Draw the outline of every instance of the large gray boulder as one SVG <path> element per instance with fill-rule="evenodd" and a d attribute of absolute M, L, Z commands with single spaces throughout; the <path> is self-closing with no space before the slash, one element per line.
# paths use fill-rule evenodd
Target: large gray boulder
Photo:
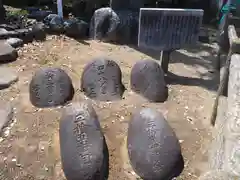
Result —
<path fill-rule="evenodd" d="M 86 36 L 87 34 L 88 27 L 88 23 L 84 22 L 83 20 L 79 20 L 75 18 L 71 18 L 73 19 L 70 19 L 64 22 L 64 30 L 66 35 L 72 37 L 77 38 L 81 38 Z"/>
<path fill-rule="evenodd" d="M 6 39 L 12 37 L 16 37 L 17 36 L 17 32 L 13 31 L 9 31 L 4 28 L 0 28 L 0 39 Z"/>
<path fill-rule="evenodd" d="M 99 100 L 102 101 L 108 101 L 117 100 L 121 99 L 124 92 L 125 88 L 123 85 L 121 80 L 122 76 L 121 70 L 117 63 L 112 60 L 107 59 L 103 58 L 98 58 L 90 62 L 86 65 L 82 74 L 81 81 L 81 89 L 85 94 L 87 96 L 93 99 Z"/>
<path fill-rule="evenodd" d="M 5 67 L 0 67 L 0 90 L 3 89 L 7 88 L 12 84 L 18 81 L 18 77 L 16 73 L 13 69 Z"/>
<path fill-rule="evenodd" d="M 91 20 L 90 29 L 90 37 L 93 39 L 104 40 L 111 41 L 115 41 L 117 38 L 117 30 L 120 23 L 120 20 L 117 14 L 111 8 L 107 7 L 103 8 L 101 8 L 96 10 L 93 15 Z"/>
<path fill-rule="evenodd" d="M 44 68 L 37 71 L 33 77 L 30 83 L 29 90 L 30 100 L 33 105 L 37 107 L 52 107 L 56 106 L 63 105 L 72 99 L 74 94 L 74 91 L 71 79 L 70 78 L 67 74 L 66 72 L 59 68 L 54 68 L 48 67 L 50 68 Z"/>
<path fill-rule="evenodd" d="M 59 132 L 61 158 L 63 170 L 65 175 L 68 180 L 102 180 L 107 179 L 108 169 L 108 150 L 103 133 L 102 132 L 98 118 L 95 111 L 91 105 L 85 102 L 80 102 L 82 103 L 72 105 L 66 108 L 64 112 L 60 121 Z"/>
<path fill-rule="evenodd" d="M 11 62 L 17 59 L 18 55 L 17 51 L 10 45 L 6 43 L 5 43 L 2 41 L 0 41 L 0 63 L 4 63 Z"/>
<path fill-rule="evenodd" d="M 162 69 L 158 63 L 153 60 L 143 60 L 139 61 L 133 66 L 130 79 L 131 89 L 135 92 L 140 94 L 146 98 L 150 101 L 155 102 L 162 102 L 166 100 L 168 96 L 168 89 L 165 82 L 164 78 L 164 74 Z"/>
<path fill-rule="evenodd" d="M 15 48 L 19 47 L 23 45 L 23 40 L 18 38 L 10 38 L 6 40 L 6 43 L 10 45 L 14 48 Z"/>
<path fill-rule="evenodd" d="M 127 141 L 127 145 L 130 162 L 134 170 L 142 179 L 151 180 L 170 180 L 175 177 L 176 177 L 182 172 L 184 165 L 183 158 L 181 153 L 181 149 L 178 138 L 177 138 L 175 133 L 164 118 L 162 114 L 153 109 L 145 108 L 135 113 L 134 113 L 129 123 Z"/>
<path fill-rule="evenodd" d="M 34 24 L 32 28 L 32 35 L 35 40 L 37 40 L 42 41 L 46 39 L 46 35 L 45 28 L 46 28 L 44 23 L 40 22 L 39 22 L 35 24 Z"/>
<path fill-rule="evenodd" d="M 50 34 L 51 32 L 54 33 L 59 33 L 63 32 L 64 28 L 64 22 L 63 18 L 56 14 L 49 14 L 48 16 L 44 18 L 44 23 L 49 26 L 50 29 L 49 30 Z"/>

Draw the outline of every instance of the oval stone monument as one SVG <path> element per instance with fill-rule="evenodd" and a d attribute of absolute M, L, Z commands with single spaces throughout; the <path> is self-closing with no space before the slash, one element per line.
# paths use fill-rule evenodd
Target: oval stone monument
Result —
<path fill-rule="evenodd" d="M 102 101 L 109 101 L 121 99 L 124 92 L 125 88 L 121 81 L 122 75 L 121 70 L 117 63 L 112 60 L 110 60 L 103 58 L 99 58 L 92 61 L 85 66 L 82 76 L 81 81 L 81 89 L 85 94 L 87 96 L 90 98 L 95 99 Z"/>
<path fill-rule="evenodd" d="M 55 68 L 49 67 L 51 68 L 44 68 L 37 71 L 33 77 L 30 83 L 29 90 L 30 100 L 33 105 L 40 108 L 45 107 L 51 107 L 60 105 L 64 105 L 64 104 L 72 99 L 74 94 L 74 90 L 71 79 L 70 78 L 65 71 L 59 68 Z"/>
<path fill-rule="evenodd" d="M 91 105 L 85 102 L 80 103 L 71 105 L 67 107 L 63 113 L 62 117 L 60 121 L 59 133 L 60 145 L 60 149 L 62 165 L 63 170 L 67 180 L 103 180 L 107 178 L 108 170 L 108 151 L 104 136 L 102 132 L 98 118 L 95 111 Z"/>
<path fill-rule="evenodd" d="M 155 102 L 163 102 L 167 99 L 168 95 L 168 90 L 164 79 L 164 75 L 163 71 L 158 63 L 153 60 L 141 60 L 136 63 L 133 67 L 131 73 L 131 81 L 130 79 L 131 89 L 136 93 L 140 94 L 150 101 Z"/>
<path fill-rule="evenodd" d="M 130 162 L 134 170 L 142 179 L 147 180 L 170 180 L 175 177 L 177 177 L 181 173 L 184 166 L 183 158 L 181 152 L 181 148 L 178 139 L 175 134 L 173 130 L 164 118 L 163 115 L 155 110 L 149 108 L 145 108 L 133 114 L 131 121 L 129 122 L 127 142 L 127 145 Z"/>

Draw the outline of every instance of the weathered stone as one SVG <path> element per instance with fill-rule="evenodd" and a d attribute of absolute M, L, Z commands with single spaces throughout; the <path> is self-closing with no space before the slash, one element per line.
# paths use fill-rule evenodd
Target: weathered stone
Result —
<path fill-rule="evenodd" d="M 84 37 L 87 35 L 88 25 L 87 23 L 81 20 L 75 19 L 69 19 L 69 20 L 64 22 L 64 30 L 66 35 L 68 36 L 77 38 Z"/>
<path fill-rule="evenodd" d="M 8 31 L 12 31 L 18 28 L 17 27 L 16 25 L 6 24 L 0 24 L 0 28 L 2 28 Z"/>
<path fill-rule="evenodd" d="M 98 118 L 95 111 L 91 105 L 85 102 L 83 102 L 78 104 L 74 104 L 66 108 L 65 112 L 64 112 L 60 121 L 59 135 L 61 156 L 63 170 L 67 179 L 72 180 L 104 180 L 108 172 L 108 150 L 103 133 L 102 132 Z"/>
<path fill-rule="evenodd" d="M 11 37 L 13 35 L 12 31 L 7 31 L 6 29 L 2 28 L 0 28 L 0 39 L 5 39 Z"/>
<path fill-rule="evenodd" d="M 149 108 L 145 108 L 134 114 L 133 115 L 129 123 L 128 132 L 127 143 L 129 158 L 132 166 L 135 172 L 143 179 L 150 180 L 150 179 L 155 180 L 167 180 L 178 176 L 182 172 L 184 165 L 183 158 L 181 152 L 181 148 L 178 140 L 173 130 L 164 118 L 163 115 L 155 110 Z"/>
<path fill-rule="evenodd" d="M 121 79 L 122 75 L 121 70 L 117 63 L 112 60 L 110 60 L 103 58 L 99 58 L 92 61 L 85 66 L 82 76 L 81 83 L 81 89 L 85 94 L 87 96 L 91 98 L 103 101 L 109 101 L 114 100 L 121 99 L 125 89 L 121 81 Z"/>
<path fill-rule="evenodd" d="M 91 20 L 90 29 L 90 37 L 94 39 L 111 41 L 115 41 L 117 37 L 117 29 L 120 23 L 120 20 L 118 16 L 111 8 L 107 7 L 105 8 L 101 8 L 96 10 Z"/>
<path fill-rule="evenodd" d="M 38 23 L 34 25 L 33 24 L 32 31 L 33 37 L 35 40 L 39 40 L 41 41 L 46 39 L 45 25 L 42 23 L 40 22 Z"/>
<path fill-rule="evenodd" d="M 23 45 L 23 40 L 18 38 L 10 38 L 6 40 L 6 43 L 10 45 L 14 48 L 15 48 L 19 47 Z"/>
<path fill-rule="evenodd" d="M 149 100 L 155 102 L 162 102 L 166 100 L 168 96 L 168 90 L 164 79 L 164 75 L 163 71 L 159 65 L 158 63 L 153 60 L 141 60 L 136 63 L 133 67 L 131 73 L 131 81 L 130 79 L 131 88 L 133 91 L 142 95 Z"/>
<path fill-rule="evenodd" d="M 64 104 L 72 99 L 74 94 L 74 91 L 71 79 L 70 78 L 62 69 L 56 68 L 44 68 L 36 72 L 31 81 L 30 84 L 29 88 L 30 100 L 33 105 L 37 107 L 51 107 L 60 105 L 64 105 Z"/>
<path fill-rule="evenodd" d="M 31 29 L 17 29 L 16 31 L 15 29 L 16 35 L 11 37 L 16 37 L 22 39 L 24 43 L 32 42 L 33 40 L 33 34 Z"/>
<path fill-rule="evenodd" d="M 3 42 L 0 42 L 0 63 L 10 62 L 13 61 L 17 59 L 18 55 L 17 51 L 12 47 L 9 45 Z"/>
<path fill-rule="evenodd" d="M 13 69 L 5 67 L 0 67 L 0 89 L 8 88 L 10 85 L 17 81 L 18 81 L 18 77 L 16 73 Z"/>
<path fill-rule="evenodd" d="M 220 170 L 212 170 L 214 171 L 210 171 L 200 176 L 198 180 L 236 180 L 237 178 L 238 177 L 234 177 L 227 173 L 227 172 Z"/>
<path fill-rule="evenodd" d="M 47 24 L 50 28 L 51 31 L 54 32 L 60 33 L 63 32 L 64 22 L 63 20 L 59 15 L 55 14 L 49 14 L 44 20 L 45 24 Z"/>
<path fill-rule="evenodd" d="M 7 126 L 8 122 L 12 120 L 13 116 L 13 109 L 10 103 L 4 101 L 0 101 L 0 133 L 4 127 Z"/>

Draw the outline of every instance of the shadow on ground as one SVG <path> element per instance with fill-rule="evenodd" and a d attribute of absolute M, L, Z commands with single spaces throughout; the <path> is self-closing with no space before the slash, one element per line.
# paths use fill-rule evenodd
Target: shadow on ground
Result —
<path fill-rule="evenodd" d="M 219 72 L 215 71 L 214 69 L 216 58 L 215 59 L 216 53 L 216 46 L 212 44 L 197 43 L 196 45 L 186 48 L 175 51 L 171 54 L 171 57 L 170 64 L 181 63 L 185 65 L 186 66 L 194 67 L 194 71 L 196 70 L 197 77 L 189 77 L 182 75 L 177 75 L 172 72 L 169 72 L 166 78 L 167 83 L 170 84 L 176 84 L 192 86 L 200 86 L 207 89 L 212 91 L 216 91 L 219 83 Z M 131 46 L 131 48 L 132 48 L 143 53 L 152 58 L 158 60 L 160 60 L 160 51 L 158 51 L 147 49 L 143 49 L 135 46 Z M 203 69 L 199 72 L 198 69 Z"/>

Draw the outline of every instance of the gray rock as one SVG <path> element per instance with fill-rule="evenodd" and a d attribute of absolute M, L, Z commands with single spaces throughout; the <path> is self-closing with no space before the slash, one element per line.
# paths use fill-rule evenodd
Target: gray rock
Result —
<path fill-rule="evenodd" d="M 66 35 L 72 37 L 78 38 L 85 37 L 87 35 L 88 25 L 87 23 L 81 20 L 75 19 L 69 19 L 69 20 L 64 22 L 64 30 Z"/>
<path fill-rule="evenodd" d="M 62 18 L 56 14 L 50 14 L 44 19 L 44 23 L 48 25 L 50 27 L 50 31 L 59 33 L 63 32 L 64 26 L 64 22 Z"/>
<path fill-rule="evenodd" d="M 32 28 L 32 33 L 33 37 L 35 40 L 39 40 L 42 41 L 46 39 L 45 24 L 41 23 L 43 22 L 39 22 L 35 24 L 34 24 Z"/>
<path fill-rule="evenodd" d="M 2 101 L 0 101 L 0 133 L 4 127 L 7 126 L 8 123 L 12 120 L 13 116 L 13 109 L 10 103 Z"/>
<path fill-rule="evenodd" d="M 66 108 L 64 112 L 60 121 L 59 131 L 60 143 L 61 158 L 63 170 L 65 175 L 67 179 L 72 180 L 104 180 L 108 173 L 108 150 L 103 133 L 102 132 L 98 118 L 95 111 L 91 105 L 85 102 L 80 102 L 82 103 L 72 105 Z"/>
<path fill-rule="evenodd" d="M 23 40 L 18 38 L 10 38 L 6 40 L 6 43 L 10 45 L 14 48 L 15 48 L 19 47 L 23 45 Z"/>
<path fill-rule="evenodd" d="M 120 68 L 117 63 L 112 60 L 110 60 L 103 58 L 98 58 L 88 63 L 85 67 L 82 75 L 81 84 L 81 89 L 85 94 L 87 96 L 93 99 L 95 99 L 103 101 L 109 101 L 121 99 L 125 89 L 121 81 L 122 74 Z"/>
<path fill-rule="evenodd" d="M 12 37 L 17 37 L 18 33 L 14 31 L 7 31 L 6 29 L 2 28 L 0 28 L 0 39 L 6 39 Z"/>
<path fill-rule="evenodd" d="M 19 81 L 18 80 L 18 77 L 16 73 L 13 69 L 5 67 L 0 67 L 0 89 L 4 89 L 9 87 L 9 86 L 15 82 Z"/>
<path fill-rule="evenodd" d="M 142 95 L 150 101 L 155 102 L 162 102 L 166 100 L 168 96 L 168 91 L 164 78 L 164 74 L 162 69 L 158 63 L 153 60 L 141 60 L 136 63 L 133 67 L 131 73 L 131 81 L 130 79 L 131 88 L 133 91 Z"/>
<path fill-rule="evenodd" d="M 8 31 L 12 31 L 18 28 L 17 27 L 16 25 L 4 24 L 0 24 L 0 28 L 3 28 Z"/>
<path fill-rule="evenodd" d="M 32 42 L 34 37 L 33 34 L 33 33 L 32 29 L 18 29 L 14 31 L 16 34 L 14 37 L 16 37 L 22 39 L 24 43 Z"/>
<path fill-rule="evenodd" d="M 33 105 L 37 107 L 50 107 L 62 105 L 69 101 L 73 98 L 74 92 L 72 82 L 69 76 L 62 69 L 58 68 L 54 68 L 48 67 L 50 68 L 44 68 L 37 71 L 33 77 L 30 83 L 29 90 L 30 100 Z"/>
<path fill-rule="evenodd" d="M 11 37 L 10 36 L 9 32 L 5 29 L 4 28 L 0 28 L 0 39 L 3 39 Z"/>
<path fill-rule="evenodd" d="M 10 45 L 3 42 L 0 42 L 0 63 L 10 62 L 16 60 L 18 56 L 18 54 L 16 50 L 11 46 Z"/>
<path fill-rule="evenodd" d="M 109 41 L 115 41 L 117 37 L 117 30 L 120 23 L 120 20 L 118 16 L 111 8 L 107 7 L 105 8 L 101 8 L 96 10 L 91 20 L 90 29 L 90 36 L 93 40 L 94 39 Z"/>
<path fill-rule="evenodd" d="M 180 144 L 173 130 L 161 114 L 155 110 L 149 108 L 145 108 L 134 114 L 133 115 L 129 123 L 127 141 L 128 152 L 129 156 L 130 162 L 134 170 L 142 179 L 151 180 L 169 180 L 173 178 L 178 176 L 182 171 L 184 167 L 183 157 L 182 157 Z"/>

